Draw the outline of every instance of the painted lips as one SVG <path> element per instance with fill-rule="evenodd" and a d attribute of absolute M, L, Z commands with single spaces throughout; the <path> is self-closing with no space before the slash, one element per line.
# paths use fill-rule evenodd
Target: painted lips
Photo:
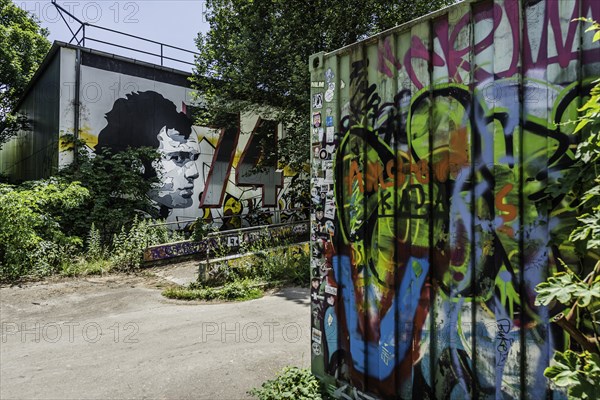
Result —
<path fill-rule="evenodd" d="M 180 193 L 181 197 L 186 198 L 190 198 L 193 194 L 193 187 L 187 187 L 180 190 Z"/>

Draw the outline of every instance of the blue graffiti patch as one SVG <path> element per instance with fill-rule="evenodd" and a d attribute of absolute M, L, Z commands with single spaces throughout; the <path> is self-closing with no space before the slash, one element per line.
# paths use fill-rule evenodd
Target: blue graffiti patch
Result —
<path fill-rule="evenodd" d="M 352 279 L 350 259 L 346 256 L 333 257 L 333 266 L 338 275 L 342 289 L 344 309 L 346 316 L 349 339 L 350 351 L 354 366 L 359 371 L 379 379 L 385 379 L 390 376 L 398 363 L 403 360 L 412 343 L 412 332 L 406 332 L 407 327 L 411 327 L 419 302 L 420 293 L 427 276 L 429 268 L 429 260 L 411 257 L 406 264 L 411 266 L 413 262 L 419 263 L 422 269 L 418 277 L 414 268 L 407 268 L 399 288 L 397 289 L 390 308 L 386 315 L 381 319 L 380 326 L 381 337 L 387 336 L 395 331 L 400 333 L 400 338 L 396 338 L 394 343 L 379 343 L 367 342 L 359 330 L 358 316 L 354 287 Z M 398 345 L 397 355 L 399 359 L 389 359 L 385 362 L 380 362 L 379 358 L 365 355 L 382 354 L 387 354 L 394 345 Z M 401 307 L 402 311 L 395 322 L 395 307 Z"/>

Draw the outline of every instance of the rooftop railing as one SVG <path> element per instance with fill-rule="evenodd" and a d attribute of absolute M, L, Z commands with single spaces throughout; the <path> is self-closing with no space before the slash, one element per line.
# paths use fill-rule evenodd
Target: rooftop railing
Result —
<path fill-rule="evenodd" d="M 84 47 L 89 47 L 90 42 L 97 43 L 153 57 L 157 59 L 161 66 L 165 66 L 165 61 L 171 61 L 191 66 L 195 66 L 194 62 L 184 60 L 180 58 L 176 58 L 165 54 L 166 51 L 170 51 L 184 53 L 187 57 L 200 55 L 198 53 L 190 50 L 145 38 L 131 34 L 85 22 L 79 19 L 67 10 L 58 4 L 56 0 L 52 0 L 52 3 L 56 8 L 60 16 L 65 23 L 72 35 L 68 43 Z M 102 31 L 137 40 L 148 44 L 157 50 L 154 51 L 148 51 L 104 40 L 99 37 L 90 36 L 90 32 L 98 32 Z M 65 14 L 79 25 L 76 30 L 70 24 L 65 17 Z"/>

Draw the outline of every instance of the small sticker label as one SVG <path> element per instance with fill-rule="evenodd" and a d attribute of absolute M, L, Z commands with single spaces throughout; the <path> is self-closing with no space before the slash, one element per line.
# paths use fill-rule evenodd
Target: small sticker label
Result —
<path fill-rule="evenodd" d="M 326 201 L 325 205 L 324 214 L 325 218 L 333 220 L 335 217 L 335 203 L 332 201 Z M 324 180 L 327 182 L 327 179 Z"/>
<path fill-rule="evenodd" d="M 324 88 L 325 84 L 325 82 L 321 81 L 312 81 L 311 83 L 311 87 L 314 88 Z"/>
<path fill-rule="evenodd" d="M 335 236 L 335 229 L 334 222 L 330 220 L 328 220 L 325 222 L 325 226 L 326 228 L 328 233 L 333 236 L 334 234 Z"/>
<path fill-rule="evenodd" d="M 326 285 L 325 288 L 325 292 L 332 295 L 337 296 L 337 288 L 329 285 Z"/>
<path fill-rule="evenodd" d="M 315 128 L 319 128 L 321 125 L 321 113 L 319 112 L 315 112 L 317 113 L 313 113 L 313 127 Z"/>
<path fill-rule="evenodd" d="M 316 343 L 321 344 L 322 342 L 322 332 L 319 330 L 315 328 L 312 328 L 312 341 Z"/>
<path fill-rule="evenodd" d="M 327 83 L 328 83 L 332 82 L 335 75 L 331 68 L 328 68 L 325 74 L 325 76 Z"/>
<path fill-rule="evenodd" d="M 317 93 L 313 95 L 313 108 L 317 109 L 321 109 L 323 106 L 323 93 Z"/>
<path fill-rule="evenodd" d="M 326 102 L 330 102 L 333 100 L 335 87 L 335 82 L 334 84 L 333 82 L 328 84 L 328 89 L 325 93 L 325 100 Z"/>
<path fill-rule="evenodd" d="M 313 344 L 312 342 L 312 350 L 315 355 L 318 356 L 321 354 L 321 347 L 319 343 L 314 342 Z"/>
<path fill-rule="evenodd" d="M 326 126 L 329 127 L 333 127 L 334 125 L 334 123 L 333 116 L 326 116 Z"/>
<path fill-rule="evenodd" d="M 334 142 L 334 138 L 335 134 L 334 129 L 332 126 L 328 126 L 326 129 L 326 142 L 329 143 Z"/>

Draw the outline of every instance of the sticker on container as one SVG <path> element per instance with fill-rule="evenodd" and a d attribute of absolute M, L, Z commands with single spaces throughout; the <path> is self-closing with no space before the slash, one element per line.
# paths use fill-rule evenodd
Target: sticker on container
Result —
<path fill-rule="evenodd" d="M 313 108 L 317 109 L 321 109 L 323 106 L 323 93 L 317 93 L 313 95 Z"/>
<path fill-rule="evenodd" d="M 319 139 L 319 129 L 317 128 L 313 128 L 312 131 L 312 142 L 321 141 L 321 139 Z"/>
<path fill-rule="evenodd" d="M 328 68 L 325 74 L 326 82 L 328 83 L 332 82 L 335 75 L 331 68 Z"/>
<path fill-rule="evenodd" d="M 332 201 L 326 201 L 324 210 L 324 214 L 325 218 L 334 220 L 335 215 L 335 203 Z"/>
<path fill-rule="evenodd" d="M 334 172 L 332 167 L 325 170 L 325 177 L 324 179 L 325 183 L 329 184 L 333 184 L 334 180 Z"/>
<path fill-rule="evenodd" d="M 317 113 L 313 113 L 313 127 L 315 128 L 319 128 L 321 125 L 321 113 L 319 112 L 315 112 Z"/>
<path fill-rule="evenodd" d="M 336 296 L 337 296 L 337 288 L 333 286 L 327 285 L 325 287 L 325 293 L 330 294 Z"/>
<path fill-rule="evenodd" d="M 326 92 L 325 93 L 325 100 L 326 102 L 330 102 L 333 100 L 335 87 L 335 82 L 334 84 L 333 82 L 328 84 L 328 88 Z"/>
<path fill-rule="evenodd" d="M 335 235 L 335 229 L 334 222 L 330 220 L 328 220 L 325 222 L 325 226 L 328 234 L 333 235 L 331 236 Z"/>
<path fill-rule="evenodd" d="M 316 343 L 312 343 L 312 352 L 317 356 L 319 356 L 321 353 L 321 348 L 320 344 L 315 342 Z"/>
<path fill-rule="evenodd" d="M 321 344 L 322 342 L 322 332 L 319 330 L 315 328 L 312 328 L 312 341 L 316 343 Z"/>
<path fill-rule="evenodd" d="M 329 125 L 326 129 L 326 142 L 329 143 L 334 142 L 334 127 L 330 126 Z"/>

